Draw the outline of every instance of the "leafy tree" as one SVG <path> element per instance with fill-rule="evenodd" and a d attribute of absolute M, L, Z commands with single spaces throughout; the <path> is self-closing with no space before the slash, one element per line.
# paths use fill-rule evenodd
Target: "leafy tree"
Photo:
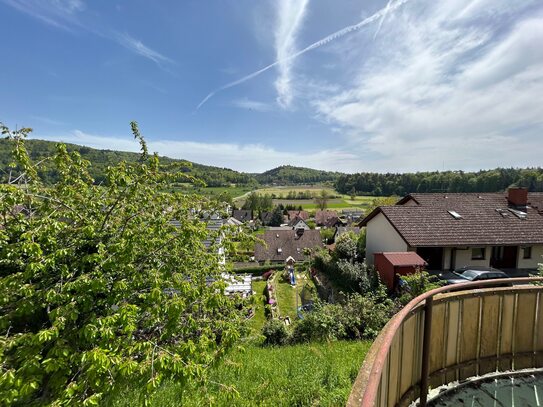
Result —
<path fill-rule="evenodd" d="M 343 234 L 336 239 L 336 244 L 334 252 L 334 256 L 338 259 L 343 259 L 348 261 L 353 262 L 357 259 L 358 255 L 358 251 L 357 238 L 355 234 L 351 232 Z"/>
<path fill-rule="evenodd" d="M 280 226 L 283 222 L 283 213 L 280 207 L 275 207 L 272 213 L 272 215 L 269 224 L 271 226 Z"/>
<path fill-rule="evenodd" d="M 89 173 L 89 163 L 77 152 L 68 152 L 65 145 L 58 143 L 55 154 L 46 161 L 58 175 L 58 182 L 52 187 L 45 186 L 40 176 L 40 166 L 31 159 L 25 147 L 25 138 L 31 129 L 12 131 L 0 123 L 0 128 L 13 148 L 14 158 L 7 184 L 0 184 L 0 398 L 3 405 L 98 405 L 103 396 L 129 381 L 141 385 L 149 394 L 166 378 L 183 382 L 205 379 L 207 370 L 240 338 L 242 312 L 238 310 L 239 301 L 225 296 L 216 246 L 207 251 L 202 242 L 210 235 L 194 212 L 216 210 L 216 206 L 200 197 L 163 193 L 172 181 L 195 181 L 190 174 L 176 168 L 162 168 L 157 155 L 151 156 L 135 122 L 131 124 L 134 136 L 140 142 L 141 152 L 138 162 L 129 163 L 122 161 L 108 168 L 103 186 L 96 185 Z M 228 249 L 230 241 L 226 230 L 223 245 Z"/>
<path fill-rule="evenodd" d="M 321 210 L 327 209 L 326 208 L 328 203 L 329 197 L 328 191 L 324 189 L 322 189 L 319 194 L 315 197 L 315 202 L 319 208 Z"/>

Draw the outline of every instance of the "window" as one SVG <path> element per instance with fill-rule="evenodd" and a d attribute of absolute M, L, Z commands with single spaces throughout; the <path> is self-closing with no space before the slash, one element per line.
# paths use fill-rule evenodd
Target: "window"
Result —
<path fill-rule="evenodd" d="M 474 247 L 476 248 L 472 248 L 472 254 L 471 259 L 474 260 L 484 260 L 485 258 L 485 248 L 483 247 Z"/>
<path fill-rule="evenodd" d="M 523 247 L 523 259 L 531 259 L 532 257 L 532 247 Z"/>
<path fill-rule="evenodd" d="M 462 216 L 458 213 L 456 211 L 450 210 L 447 212 L 456 219 L 459 220 L 457 219 L 462 219 Z"/>

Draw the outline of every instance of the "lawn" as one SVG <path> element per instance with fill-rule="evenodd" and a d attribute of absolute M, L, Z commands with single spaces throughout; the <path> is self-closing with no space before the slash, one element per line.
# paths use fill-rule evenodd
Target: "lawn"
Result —
<path fill-rule="evenodd" d="M 326 343 L 313 343 L 300 345 L 279 347 L 261 347 L 257 345 L 248 345 L 244 351 L 234 350 L 215 368 L 211 370 L 209 384 L 185 388 L 173 383 L 165 383 L 158 391 L 151 401 L 151 405 L 160 407 L 217 405 L 218 406 L 336 406 L 345 405 L 353 383 L 371 343 L 367 341 L 339 341 Z M 118 407 L 126 407 L 138 404 L 139 389 L 133 387 L 125 390 L 109 400 L 105 400 L 107 405 Z"/>
<path fill-rule="evenodd" d="M 255 292 L 255 303 L 254 310 L 255 312 L 253 318 L 250 319 L 248 324 L 254 335 L 260 334 L 262 327 L 265 323 L 266 319 L 264 311 L 264 302 L 265 304 L 264 290 L 266 286 L 266 281 L 253 281 L 252 284 L 253 291 Z"/>

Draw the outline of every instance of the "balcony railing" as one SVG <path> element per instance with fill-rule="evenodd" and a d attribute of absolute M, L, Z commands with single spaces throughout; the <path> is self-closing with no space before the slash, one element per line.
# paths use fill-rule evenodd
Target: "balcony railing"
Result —
<path fill-rule="evenodd" d="M 492 372 L 543 367 L 543 286 L 533 284 L 543 281 L 543 277 L 507 279 L 514 286 L 496 287 L 504 284 L 504 280 L 490 280 L 443 287 L 428 292 L 414 299 L 389 321 L 376 340 L 368 353 L 354 385 L 347 406 L 380 407 L 405 406 L 420 398 L 419 405 L 425 406 L 429 387 L 433 388 L 449 383 Z"/>

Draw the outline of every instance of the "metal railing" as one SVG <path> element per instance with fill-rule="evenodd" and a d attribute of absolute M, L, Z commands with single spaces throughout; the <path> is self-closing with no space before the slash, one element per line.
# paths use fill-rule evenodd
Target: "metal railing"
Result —
<path fill-rule="evenodd" d="M 379 407 L 405 406 L 418 399 L 420 407 L 426 405 L 428 388 L 492 372 L 543 366 L 543 286 L 532 284 L 543 281 L 543 277 L 482 281 L 446 286 L 425 293 L 414 299 L 392 318 L 375 341 L 367 355 L 350 395 L 348 406 Z M 504 282 L 516 285 L 503 287 Z"/>

